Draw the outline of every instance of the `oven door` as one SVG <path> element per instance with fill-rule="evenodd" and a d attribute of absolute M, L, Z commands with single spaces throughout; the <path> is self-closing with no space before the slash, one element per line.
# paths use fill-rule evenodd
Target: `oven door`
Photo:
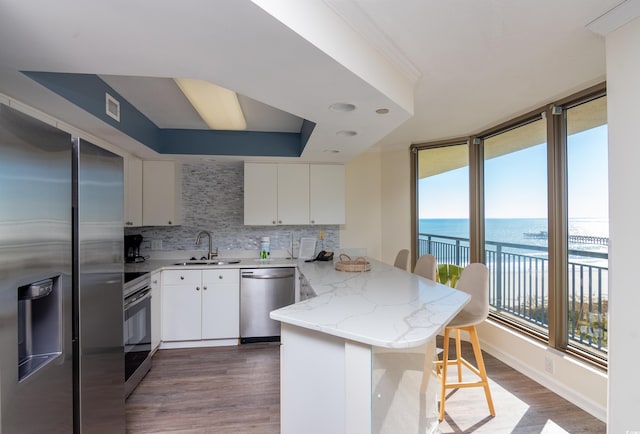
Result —
<path fill-rule="evenodd" d="M 125 359 L 125 381 L 129 381 L 132 376 L 145 362 L 149 356 L 151 349 L 151 289 L 147 287 L 126 298 L 124 306 L 124 337 Z M 139 374 L 135 376 L 142 378 L 146 372 Z"/>

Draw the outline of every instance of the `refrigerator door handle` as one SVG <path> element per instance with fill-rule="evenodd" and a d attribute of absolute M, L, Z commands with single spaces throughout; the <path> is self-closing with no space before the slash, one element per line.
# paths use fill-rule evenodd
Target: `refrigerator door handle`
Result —
<path fill-rule="evenodd" d="M 45 297 L 51 293 L 53 289 L 53 279 L 46 279 L 41 281 L 40 281 L 23 286 L 18 289 L 18 296 L 19 300 L 33 300 Z"/>

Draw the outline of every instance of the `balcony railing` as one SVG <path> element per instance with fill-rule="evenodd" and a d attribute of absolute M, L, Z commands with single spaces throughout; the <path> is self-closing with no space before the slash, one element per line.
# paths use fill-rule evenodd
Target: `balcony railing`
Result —
<path fill-rule="evenodd" d="M 496 314 L 514 317 L 521 323 L 537 329 L 548 329 L 548 267 L 547 248 L 543 246 L 487 241 L 485 251 L 486 263 L 490 272 L 490 304 L 494 309 Z M 569 339 L 579 345 L 600 351 L 606 352 L 608 344 L 607 338 L 608 306 L 608 253 L 569 249 L 567 302 L 568 310 L 568 327 Z M 434 255 L 439 263 L 450 263 L 465 267 L 469 262 L 469 239 L 432 234 L 419 233 L 419 255 L 427 253 Z"/>

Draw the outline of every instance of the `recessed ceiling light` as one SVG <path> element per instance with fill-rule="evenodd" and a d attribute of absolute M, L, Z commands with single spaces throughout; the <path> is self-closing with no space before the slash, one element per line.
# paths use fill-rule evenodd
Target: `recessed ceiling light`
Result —
<path fill-rule="evenodd" d="M 356 109 L 356 107 L 354 104 L 346 103 L 335 103 L 331 105 L 330 104 L 329 108 L 331 111 L 338 112 L 348 112 L 352 111 Z"/>
<path fill-rule="evenodd" d="M 357 132 L 352 130 L 341 130 L 336 133 L 336 135 L 350 137 L 357 135 Z"/>
<path fill-rule="evenodd" d="M 389 113 L 389 109 L 385 108 L 379 108 L 381 109 L 377 109 L 376 112 L 378 114 L 385 114 Z"/>
<path fill-rule="evenodd" d="M 338 150 L 333 149 L 331 150 L 327 149 L 323 151 L 326 152 L 334 154 L 340 153 L 340 151 Z"/>

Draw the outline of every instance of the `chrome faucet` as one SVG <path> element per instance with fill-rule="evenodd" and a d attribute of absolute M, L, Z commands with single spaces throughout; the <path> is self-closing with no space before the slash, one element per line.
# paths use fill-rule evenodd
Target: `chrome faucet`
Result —
<path fill-rule="evenodd" d="M 207 255 L 208 260 L 214 259 L 212 258 L 218 255 L 216 250 L 215 254 L 212 249 L 212 237 L 210 232 L 203 230 L 198 232 L 196 239 L 196 245 L 200 245 L 200 243 L 202 235 L 204 235 L 208 236 L 208 257 Z"/>

